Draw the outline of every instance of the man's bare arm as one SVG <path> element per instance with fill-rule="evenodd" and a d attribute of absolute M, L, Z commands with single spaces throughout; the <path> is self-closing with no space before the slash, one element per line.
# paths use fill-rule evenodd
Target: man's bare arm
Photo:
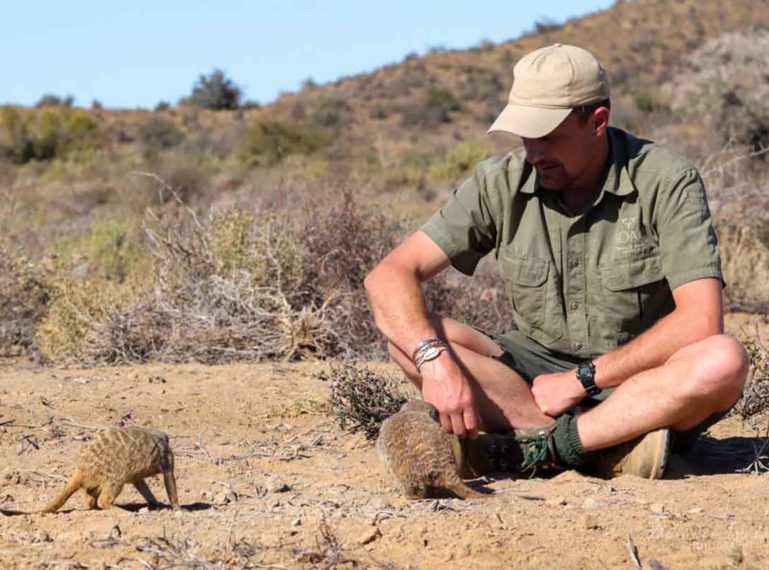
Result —
<path fill-rule="evenodd" d="M 723 320 L 721 282 L 713 278 L 704 278 L 684 284 L 673 291 L 676 308 L 649 329 L 625 345 L 601 356 L 594 361 L 596 369 L 595 378 L 596 384 L 601 388 L 615 387 L 639 372 L 661 366 L 678 350 L 713 335 L 723 333 Z M 576 404 L 585 396 L 585 392 L 578 380 L 574 370 L 565 372 L 546 374 L 535 378 L 532 391 L 537 403 L 546 414 L 554 416 Z"/>
<path fill-rule="evenodd" d="M 627 344 L 596 359 L 596 382 L 600 388 L 615 387 L 631 376 L 644 370 L 662 365 L 677 351 L 684 347 L 716 334 L 723 333 L 722 287 L 720 280 L 713 278 L 705 278 L 687 283 L 675 289 L 673 295 L 676 307 L 674 311 L 659 321 L 652 327 Z"/>
<path fill-rule="evenodd" d="M 393 345 L 410 358 L 414 349 L 422 340 L 438 336 L 429 320 L 420 284 L 448 267 L 450 260 L 440 248 L 423 232 L 417 230 L 378 264 L 365 279 L 365 285 L 377 327 Z M 444 352 L 439 357 L 424 364 L 421 368 L 423 398 L 438 408 L 443 429 L 461 436 L 468 434 L 474 435 L 479 424 L 470 384 L 449 352 Z"/>

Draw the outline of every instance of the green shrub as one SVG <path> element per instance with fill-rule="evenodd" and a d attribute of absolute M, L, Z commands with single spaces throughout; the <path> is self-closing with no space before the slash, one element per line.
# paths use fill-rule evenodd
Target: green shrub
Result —
<path fill-rule="evenodd" d="M 428 90 L 426 106 L 430 109 L 438 109 L 446 113 L 460 111 L 461 109 L 461 104 L 454 94 L 448 88 L 433 87 Z"/>
<path fill-rule="evenodd" d="M 346 101 L 342 99 L 332 98 L 324 98 L 316 105 L 309 115 L 308 120 L 312 126 L 324 128 L 340 129 L 348 124 L 349 120 L 350 107 Z"/>
<path fill-rule="evenodd" d="M 248 125 L 242 134 L 238 143 L 238 154 L 241 160 L 250 165 L 259 165 L 272 166 L 282 161 L 286 156 L 294 154 L 308 155 L 330 144 L 334 138 L 328 131 L 311 127 L 305 124 L 297 122 L 284 122 L 273 120 L 259 120 Z"/>
<path fill-rule="evenodd" d="M 184 135 L 174 122 L 165 118 L 153 115 L 139 126 L 138 133 L 139 142 L 148 150 L 154 151 L 166 149 L 176 146 L 183 140 Z"/>
<path fill-rule="evenodd" d="M 61 107 L 49 107 L 38 110 L 27 110 L 23 111 L 11 106 L 5 106 L 0 111 L 0 154 L 15 163 L 21 164 L 34 160 L 48 160 L 56 158 L 65 158 L 69 155 L 79 152 L 96 150 L 106 144 L 106 137 L 95 118 L 89 112 Z"/>
<path fill-rule="evenodd" d="M 216 69 L 207 76 L 201 75 L 193 87 L 192 94 L 181 102 L 198 107 L 215 110 L 233 110 L 239 108 L 242 93 L 239 87 L 231 80 L 225 76 L 223 70 Z"/>
<path fill-rule="evenodd" d="M 446 154 L 445 159 L 441 162 L 431 166 L 430 171 L 433 178 L 437 178 L 445 182 L 454 183 L 467 176 L 477 163 L 488 157 L 490 151 L 474 141 L 468 141 L 457 144 Z"/>
<path fill-rule="evenodd" d="M 44 94 L 35 106 L 39 108 L 44 107 L 54 107 L 58 106 L 70 108 L 74 105 L 74 97 L 70 95 L 63 97 L 51 94 Z"/>

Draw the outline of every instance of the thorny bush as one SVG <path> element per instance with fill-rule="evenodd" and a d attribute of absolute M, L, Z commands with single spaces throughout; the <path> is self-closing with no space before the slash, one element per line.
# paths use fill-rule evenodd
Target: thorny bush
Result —
<path fill-rule="evenodd" d="M 363 365 L 351 360 L 344 360 L 339 363 L 331 366 L 330 371 L 319 373 L 318 379 L 329 382 L 330 392 L 327 409 L 330 415 L 336 418 L 342 428 L 354 433 L 361 431 L 369 442 L 377 438 L 382 422 L 400 409 L 407 398 L 400 390 L 396 381 L 388 377 L 377 374 Z"/>

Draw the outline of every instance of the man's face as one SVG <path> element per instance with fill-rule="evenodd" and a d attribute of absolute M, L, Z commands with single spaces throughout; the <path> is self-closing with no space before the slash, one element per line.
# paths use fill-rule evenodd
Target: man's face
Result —
<path fill-rule="evenodd" d="M 589 118 L 586 124 L 582 123 L 575 114 L 571 113 L 555 130 L 543 137 L 535 139 L 522 138 L 526 153 L 526 159 L 537 171 L 541 185 L 547 190 L 562 190 L 576 187 L 593 168 L 597 157 L 599 139 L 593 116 Z"/>

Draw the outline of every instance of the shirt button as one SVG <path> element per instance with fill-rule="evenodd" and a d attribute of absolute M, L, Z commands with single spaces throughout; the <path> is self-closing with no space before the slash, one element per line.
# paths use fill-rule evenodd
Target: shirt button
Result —
<path fill-rule="evenodd" d="M 578 351 L 582 350 L 583 346 L 584 345 L 580 342 L 576 342 L 575 344 L 574 342 L 574 349 Z"/>
<path fill-rule="evenodd" d="M 570 305 L 570 309 L 575 310 L 579 307 L 579 304 L 576 302 L 571 302 Z"/>
<path fill-rule="evenodd" d="M 577 258 L 572 258 L 570 261 L 571 268 L 572 267 L 577 267 L 579 264 L 579 259 Z"/>

